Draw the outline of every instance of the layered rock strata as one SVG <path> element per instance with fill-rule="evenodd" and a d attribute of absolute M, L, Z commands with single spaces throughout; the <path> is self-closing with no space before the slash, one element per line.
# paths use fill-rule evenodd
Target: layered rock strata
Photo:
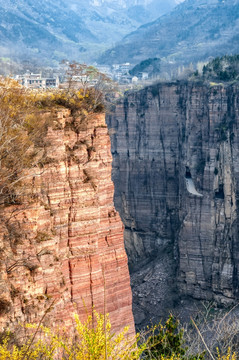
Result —
<path fill-rule="evenodd" d="M 132 273 L 132 283 L 134 295 L 134 309 L 136 322 L 143 323 L 147 318 L 163 314 L 166 308 L 172 308 L 179 299 L 178 294 L 197 299 L 214 300 L 220 304 L 229 305 L 239 298 L 239 219 L 238 206 L 239 182 L 239 89 L 237 85 L 226 86 L 218 85 L 213 86 L 197 83 L 178 83 L 152 85 L 135 93 L 130 93 L 116 105 L 107 119 L 111 134 L 113 160 L 113 177 L 116 189 L 115 202 L 125 225 L 125 241 Z"/>
<path fill-rule="evenodd" d="M 104 114 L 93 114 L 82 122 L 82 118 L 73 118 L 69 110 L 63 109 L 50 114 L 43 114 L 52 118 L 52 124 L 48 129 L 44 144 L 44 156 L 40 167 L 26 171 L 20 201 L 1 207 L 0 242 L 1 259 L 0 274 L 0 331 L 9 328 L 16 331 L 16 323 L 39 322 L 44 315 L 44 323 L 53 327 L 64 324 L 69 330 L 74 322 L 73 314 L 78 313 L 81 320 L 85 320 L 88 314 L 92 314 L 93 308 L 100 313 L 109 312 L 113 330 L 117 332 L 123 329 L 126 325 L 130 325 L 130 334 L 135 333 L 131 305 L 131 292 L 127 260 L 123 240 L 123 225 L 113 203 L 114 186 L 111 180 L 111 161 L 110 142 Z"/>

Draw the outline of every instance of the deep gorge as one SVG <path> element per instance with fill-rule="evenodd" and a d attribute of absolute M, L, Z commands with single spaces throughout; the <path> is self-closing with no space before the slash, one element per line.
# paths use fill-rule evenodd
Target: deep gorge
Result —
<path fill-rule="evenodd" d="M 19 193 L 19 199 L 0 207 L 0 254 L 1 258 L 0 273 L 0 319 L 1 331 L 7 328 L 16 329 L 17 323 L 38 322 L 52 304 L 52 308 L 44 319 L 46 325 L 57 326 L 63 324 L 70 329 L 75 311 L 83 321 L 94 307 L 99 312 L 109 312 L 113 330 L 120 331 L 125 325 L 130 324 L 130 333 L 134 334 L 134 324 L 131 307 L 132 301 L 130 282 L 132 287 L 134 320 L 138 329 L 167 315 L 173 309 L 183 316 L 193 310 L 195 302 L 203 300 L 213 301 L 220 306 L 230 306 L 238 301 L 239 277 L 238 205 L 239 167 L 239 89 L 237 85 L 209 85 L 198 82 L 175 82 L 152 85 L 136 92 L 129 92 L 113 106 L 107 117 L 108 130 L 105 121 L 105 114 L 90 114 L 86 117 L 71 113 L 70 109 L 60 108 L 51 111 L 43 110 L 39 116 L 51 116 L 41 150 L 44 160 L 39 167 L 26 169 L 26 180 L 23 194 Z M 123 244 L 123 229 L 128 261 Z M 111 138 L 112 163 L 109 133 Z"/>

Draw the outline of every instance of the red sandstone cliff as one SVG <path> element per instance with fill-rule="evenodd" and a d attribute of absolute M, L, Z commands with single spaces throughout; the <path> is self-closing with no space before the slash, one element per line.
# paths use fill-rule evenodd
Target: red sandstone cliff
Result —
<path fill-rule="evenodd" d="M 127 260 L 123 240 L 123 226 L 113 204 L 113 184 L 111 180 L 111 161 L 110 142 L 103 114 L 93 114 L 83 125 L 80 119 L 73 121 L 69 110 L 64 109 L 51 115 L 55 118 L 53 126 L 49 127 L 45 141 L 44 162 L 42 168 L 31 170 L 31 175 L 26 178 L 27 185 L 25 189 L 26 194 L 18 205 L 14 204 L 0 209 L 1 222 L 0 227 L 0 331 L 6 328 L 15 329 L 17 322 L 38 322 L 55 298 L 54 307 L 45 318 L 45 323 L 54 326 L 61 323 L 70 328 L 72 322 L 72 315 L 77 312 L 82 320 L 92 311 L 92 307 L 103 314 L 105 302 L 107 314 L 109 312 L 113 330 L 119 331 L 126 325 L 130 325 L 130 332 L 134 333 L 134 326 L 131 305 L 131 292 Z"/>

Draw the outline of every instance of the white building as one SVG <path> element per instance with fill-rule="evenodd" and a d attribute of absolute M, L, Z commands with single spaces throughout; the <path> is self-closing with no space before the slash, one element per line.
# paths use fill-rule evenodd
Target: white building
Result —
<path fill-rule="evenodd" d="M 31 73 L 28 71 L 23 75 L 16 75 L 15 78 L 19 83 L 27 88 L 40 88 L 44 89 L 49 88 L 58 88 L 59 86 L 59 79 L 58 77 L 54 78 L 43 78 L 41 73 L 37 74 Z"/>

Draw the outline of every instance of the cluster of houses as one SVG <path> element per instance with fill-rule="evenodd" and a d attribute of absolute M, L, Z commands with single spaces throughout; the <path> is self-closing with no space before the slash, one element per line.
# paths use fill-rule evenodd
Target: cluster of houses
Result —
<path fill-rule="evenodd" d="M 130 70 L 133 66 L 129 63 L 125 63 L 123 64 L 113 64 L 112 66 L 108 65 L 95 65 L 96 68 L 101 72 L 105 74 L 113 80 L 121 84 L 137 84 L 139 81 L 144 80 L 143 81 L 148 79 L 148 73 L 144 72 L 138 74 L 138 76 L 130 76 Z M 43 77 L 41 73 L 32 73 L 28 70 L 25 74 L 21 75 L 17 75 L 14 77 L 19 83 L 27 88 L 41 89 L 52 88 L 58 88 L 60 84 L 64 83 L 64 75 L 59 74 L 51 77 Z M 76 80 L 82 81 L 82 79 L 73 79 Z"/>
<path fill-rule="evenodd" d="M 142 72 L 137 75 L 139 76 L 134 76 L 130 75 L 130 70 L 132 69 L 133 65 L 127 62 L 128 63 L 118 64 L 113 64 L 112 66 L 108 65 L 96 65 L 96 66 L 100 72 L 104 73 L 120 84 L 131 84 L 131 83 L 135 84 L 139 82 L 140 81 L 148 80 L 149 76 L 150 75 L 146 72 Z"/>
<path fill-rule="evenodd" d="M 37 74 L 31 73 L 28 71 L 23 75 L 16 75 L 15 78 L 19 83 L 27 88 L 45 89 L 48 88 L 58 88 L 60 83 L 59 78 L 58 76 L 54 77 L 42 77 L 42 73 Z"/>

